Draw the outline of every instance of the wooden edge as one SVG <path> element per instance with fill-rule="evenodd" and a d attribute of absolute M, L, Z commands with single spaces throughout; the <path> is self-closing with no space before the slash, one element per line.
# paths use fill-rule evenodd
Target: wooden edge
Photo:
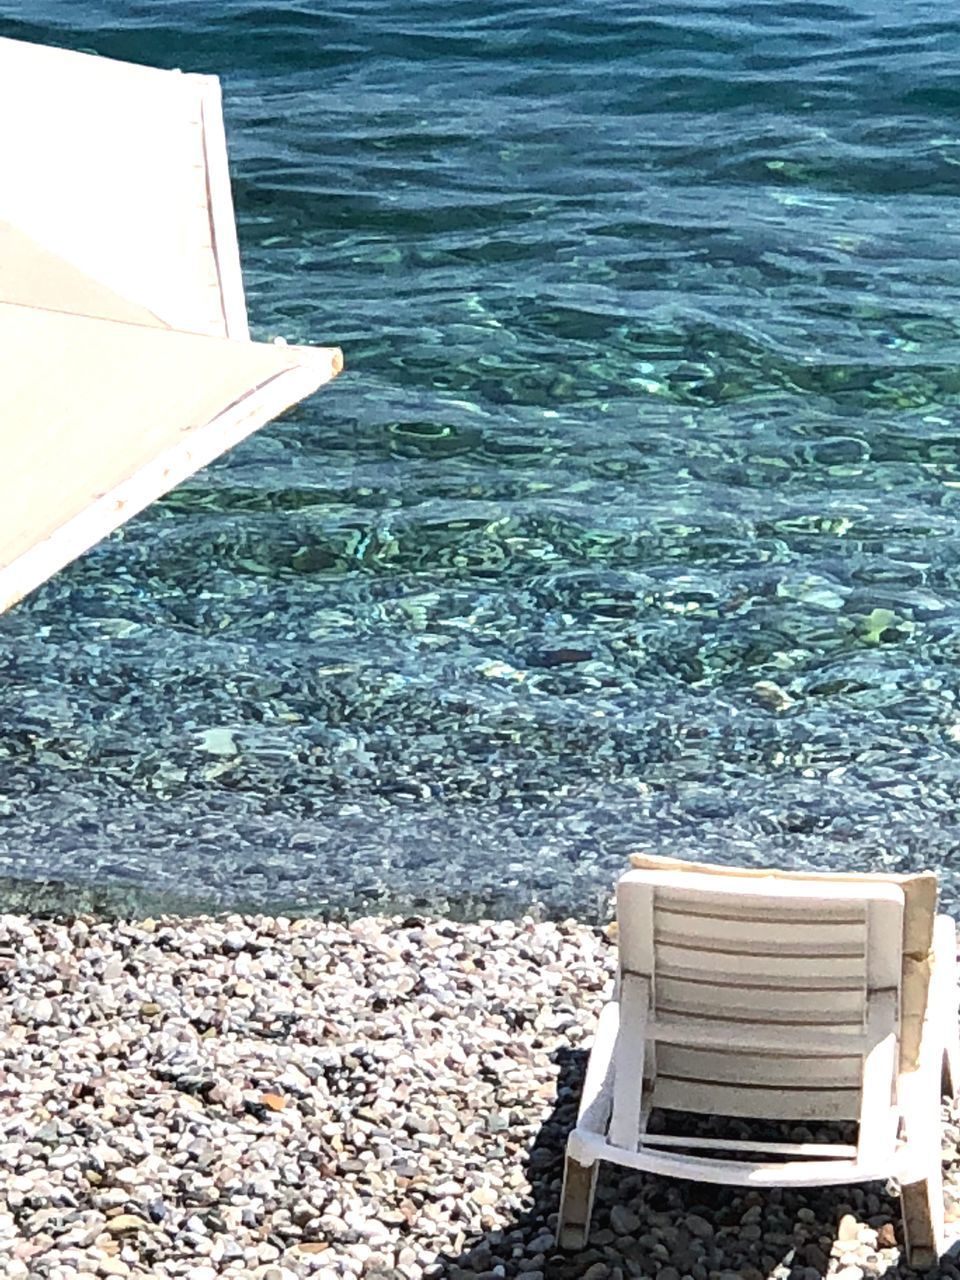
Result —
<path fill-rule="evenodd" d="M 229 170 L 220 81 L 214 76 L 197 76 L 200 92 L 201 120 L 212 250 L 216 262 L 226 336 L 233 339 L 249 339 L 249 329 Z"/>
<path fill-rule="evenodd" d="M 935 1167 L 931 1165 L 924 1171 L 925 1175 L 911 1183 L 903 1182 L 900 1193 L 905 1245 L 905 1262 L 915 1271 L 929 1271 L 936 1267 L 946 1243 L 944 1236 L 944 1201 L 942 1169 L 938 1159 Z"/>
<path fill-rule="evenodd" d="M 591 1050 L 586 1071 L 578 1114 L 577 1127 L 595 1133 L 604 1133 L 612 1104 L 614 1056 L 620 1025 L 620 1008 L 618 1000 L 611 1000 L 605 1004 L 600 1014 L 593 1046 Z"/>
<path fill-rule="evenodd" d="M 763 1022 L 751 1022 L 718 1024 L 692 1018 L 686 1021 L 673 1017 L 653 1019 L 647 1025 L 647 1035 L 652 1041 L 681 1046 L 737 1052 L 743 1052 L 746 1044 L 752 1052 L 776 1054 L 791 1053 L 804 1057 L 854 1056 L 865 1053 L 873 1046 L 860 1027 L 832 1025 L 828 1028 L 809 1024 L 796 1026 Z"/>
<path fill-rule="evenodd" d="M 584 1248 L 587 1242 L 598 1169 L 598 1165 L 584 1166 L 568 1154 L 564 1164 L 564 1174 L 556 1236 L 559 1247 L 565 1250 L 578 1250 Z"/>
<path fill-rule="evenodd" d="M 667 1151 L 655 1151 L 645 1145 L 635 1152 L 612 1146 L 599 1137 L 574 1131 L 569 1144 L 569 1153 L 583 1165 L 602 1160 L 654 1174 L 725 1185 L 758 1186 L 809 1187 L 884 1180 L 899 1173 L 899 1165 L 867 1166 L 855 1159 L 795 1160 L 775 1163 L 738 1161 L 672 1154 Z"/>
<path fill-rule="evenodd" d="M 627 873 L 620 877 L 616 887 L 616 904 L 618 928 L 619 969 L 652 976 L 654 972 L 654 884 L 648 875 Z"/>
<path fill-rule="evenodd" d="M 928 870 L 906 873 L 822 871 L 715 864 L 693 861 L 662 855 L 649 854 L 641 851 L 634 851 L 627 856 L 631 868 L 644 871 L 666 871 L 687 874 L 713 875 L 719 878 L 753 880 L 765 878 L 786 881 L 817 883 L 827 881 L 854 883 L 890 883 L 902 885 L 907 893 L 914 882 L 925 882 L 919 889 L 928 894 L 932 891 L 935 899 L 938 877 L 936 871 Z"/>
<path fill-rule="evenodd" d="M 835 880 L 827 874 L 813 881 L 768 875 L 764 877 L 724 876 L 696 870 L 644 869 L 625 871 L 618 881 L 618 895 L 622 886 L 644 883 L 658 888 L 718 895 L 728 895 L 732 898 L 768 898 L 786 901 L 812 899 L 847 901 L 882 901 L 904 906 L 904 889 L 894 879 L 886 880 L 851 880 L 838 876 Z M 897 939 L 896 949 L 899 954 L 901 941 Z M 622 938 L 623 924 L 621 920 L 620 933 Z"/>
<path fill-rule="evenodd" d="M 621 1023 L 614 1053 L 614 1072 L 612 1110 L 608 1131 L 608 1141 L 614 1146 L 631 1150 L 636 1149 L 640 1138 L 640 1122 L 643 1105 L 644 1071 L 647 1045 L 646 1027 L 650 1016 L 651 983 L 649 979 L 625 974 L 620 995 Z"/>
<path fill-rule="evenodd" d="M 338 348 L 296 348 L 301 362 L 270 377 L 205 424 L 187 433 L 182 441 L 161 453 L 152 461 L 103 495 L 0 571 L 0 613 L 7 609 L 166 492 L 333 378 L 342 370 L 342 354 Z"/>
<path fill-rule="evenodd" d="M 643 1148 L 676 1148 L 694 1150 L 733 1151 L 749 1153 L 793 1155 L 818 1159 L 841 1158 L 856 1158 L 858 1148 L 851 1144 L 767 1142 L 734 1138 L 707 1138 L 658 1133 L 644 1135 Z"/>
<path fill-rule="evenodd" d="M 858 1158 L 862 1163 L 874 1165 L 892 1161 L 896 1151 L 898 1113 L 895 1102 L 899 1050 L 898 1037 L 898 995 L 896 990 L 871 991 L 868 997 L 867 1016 L 867 1037 L 874 1042 L 864 1055 L 863 1064 L 858 1143 Z"/>
<path fill-rule="evenodd" d="M 946 1051 L 954 1061 L 958 1056 L 958 996 L 957 929 L 952 917 L 938 914 L 935 922 L 933 951 L 921 962 L 912 962 L 905 970 L 905 988 L 914 983 L 917 989 L 909 1016 L 904 1018 L 901 1048 L 901 1090 L 910 1088 L 910 1078 L 920 1072 L 936 1078 L 941 1069 L 940 1055 Z M 950 1064 L 952 1069 L 957 1065 L 955 1061 Z"/>

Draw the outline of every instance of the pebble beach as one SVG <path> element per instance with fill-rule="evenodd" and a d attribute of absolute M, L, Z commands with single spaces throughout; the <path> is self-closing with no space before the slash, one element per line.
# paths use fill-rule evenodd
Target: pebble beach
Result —
<path fill-rule="evenodd" d="M 565 1134 L 571 1126 L 594 1022 L 614 971 L 615 947 L 599 927 L 526 920 L 464 924 L 411 917 L 365 918 L 346 924 L 269 917 L 161 918 L 129 922 L 9 915 L 0 917 L 0 1272 L 6 1280 L 92 1280 L 96 1277 L 288 1280 L 292 1277 L 481 1280 L 509 1277 L 608 1280 L 645 1276 L 668 1280 L 809 1280 L 909 1274 L 899 1263 L 898 1205 L 885 1186 L 758 1192 L 644 1178 L 607 1167 L 601 1179 L 589 1248 L 571 1256 L 555 1249 L 554 1231 Z M 949 1232 L 955 1236 L 960 1173 L 955 1160 L 959 1116 L 946 1114 Z M 960 1276 L 948 1254 L 937 1274 Z"/>

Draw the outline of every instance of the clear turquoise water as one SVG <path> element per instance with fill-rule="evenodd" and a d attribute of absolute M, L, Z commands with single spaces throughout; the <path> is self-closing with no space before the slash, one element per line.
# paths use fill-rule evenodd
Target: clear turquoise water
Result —
<path fill-rule="evenodd" d="M 6 4 L 0 0 L 0 33 L 222 75 L 249 305 L 256 334 L 343 344 L 349 370 L 336 385 L 174 493 L 0 621 L 0 866 L 11 901 L 49 901 L 95 885 L 98 901 L 329 910 L 437 905 L 456 911 L 598 911 L 628 848 L 810 866 L 939 866 L 955 901 L 960 777 L 960 81 L 960 17 L 936 3 L 492 3 L 122 2 Z"/>

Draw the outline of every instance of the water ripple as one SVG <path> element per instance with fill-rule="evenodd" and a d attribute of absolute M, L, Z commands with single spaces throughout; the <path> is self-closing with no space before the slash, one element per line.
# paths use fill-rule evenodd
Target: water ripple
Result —
<path fill-rule="evenodd" d="M 556 3 L 293 3 L 40 0 L 29 13 L 0 1 L 0 33 L 222 75 L 251 318 L 257 336 L 343 343 L 349 370 L 339 384 L 186 484 L 0 622 L 0 878 L 91 892 L 100 904 L 254 904 L 311 909 L 438 905 L 454 911 L 603 911 L 608 885 L 628 848 L 819 867 L 940 866 L 955 904 L 960 731 L 960 234 L 956 223 L 959 19 L 923 0 L 898 4 Z"/>

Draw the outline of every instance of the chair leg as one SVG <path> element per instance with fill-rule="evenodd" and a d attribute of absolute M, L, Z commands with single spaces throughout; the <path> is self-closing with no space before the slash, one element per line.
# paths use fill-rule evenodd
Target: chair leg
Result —
<path fill-rule="evenodd" d="M 944 1193 L 941 1161 L 937 1152 L 936 1162 L 927 1178 L 921 1181 L 902 1186 L 900 1196 L 904 1227 L 906 1260 L 908 1265 L 917 1269 L 928 1269 L 937 1265 L 944 1245 Z"/>
<path fill-rule="evenodd" d="M 955 1004 L 951 999 L 943 1013 L 943 1054 L 941 1070 L 941 1095 L 953 1100 L 960 1091 L 960 1028 L 958 1024 Z"/>
<path fill-rule="evenodd" d="M 958 971 L 956 926 L 951 918 L 939 916 L 935 926 L 935 957 L 934 980 L 941 995 L 939 1007 L 931 1011 L 943 1036 L 943 1056 L 941 1076 L 941 1090 L 943 1095 L 953 1099 L 960 1090 L 960 1029 L 957 1006 L 958 994 Z"/>
<path fill-rule="evenodd" d="M 574 1250 L 586 1247 L 589 1232 L 599 1161 L 585 1167 L 568 1154 L 565 1161 L 564 1177 L 557 1231 L 557 1244 L 564 1249 Z"/>
<path fill-rule="evenodd" d="M 951 1034 L 948 1030 L 947 1041 L 944 1047 L 944 1051 L 941 1076 L 941 1095 L 953 1100 L 960 1091 L 960 1039 L 955 1032 Z"/>

